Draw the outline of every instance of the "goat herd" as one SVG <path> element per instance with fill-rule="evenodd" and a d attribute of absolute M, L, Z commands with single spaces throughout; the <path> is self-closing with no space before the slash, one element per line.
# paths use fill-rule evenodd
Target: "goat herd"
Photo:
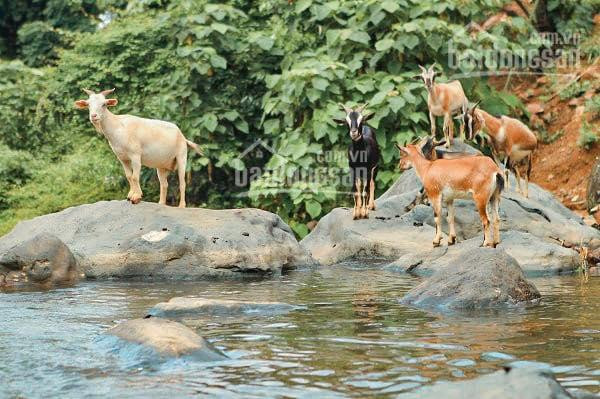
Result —
<path fill-rule="evenodd" d="M 422 79 L 428 92 L 428 105 L 431 128 L 431 137 L 426 137 L 417 144 L 397 145 L 401 155 L 399 166 L 404 170 L 414 167 L 417 175 L 423 184 L 426 195 L 433 208 L 436 227 L 436 233 L 432 244 L 439 247 L 442 236 L 442 204 L 446 205 L 448 212 L 447 219 L 449 227 L 448 246 L 456 242 L 453 200 L 472 196 L 482 222 L 484 235 L 483 246 L 495 247 L 499 242 L 499 205 L 501 192 L 508 183 L 508 171 L 512 170 L 515 175 L 519 191 L 528 197 L 528 183 L 531 170 L 532 154 L 537 146 L 537 139 L 534 133 L 519 120 L 505 116 L 495 117 L 479 108 L 477 103 L 470 106 L 460 82 L 456 80 L 446 83 L 435 83 L 436 72 L 433 65 L 427 69 L 419 65 L 422 73 L 414 78 Z M 340 105 L 346 115 L 346 119 L 333 119 L 337 124 L 348 125 L 351 143 L 347 152 L 353 185 L 354 206 L 353 219 L 368 218 L 368 211 L 375 209 L 374 196 L 377 171 L 380 154 L 374 130 L 365 123 L 375 114 L 363 114 L 367 104 L 354 109 Z M 452 118 L 455 113 L 460 121 L 460 135 L 469 140 L 480 139 L 491 148 L 492 159 L 486 156 L 460 152 L 444 151 L 435 147 L 444 144 L 448 147 L 453 142 L 454 128 Z M 435 116 L 444 116 L 443 129 L 445 141 L 435 142 L 436 127 Z M 524 191 L 521 186 L 520 166 L 526 165 Z M 499 168 L 502 160 L 504 164 L 504 172 Z M 485 127 L 486 135 L 479 135 Z"/>
<path fill-rule="evenodd" d="M 400 168 L 405 169 L 414 167 L 434 211 L 436 230 L 433 246 L 440 245 L 442 233 L 441 225 L 442 203 L 448 208 L 449 245 L 456 243 L 453 200 L 471 194 L 478 210 L 483 225 L 484 235 L 483 245 L 495 247 L 499 240 L 499 216 L 498 211 L 501 191 L 508 182 L 508 169 L 515 173 L 519 191 L 527 196 L 532 154 L 537 146 L 536 136 L 521 121 L 505 116 L 495 117 L 474 105 L 470 106 L 459 81 L 435 83 L 436 72 L 433 65 L 427 69 L 420 66 L 422 73 L 414 77 L 424 81 L 428 94 L 428 104 L 431 134 L 416 145 L 397 146 L 401 154 Z M 185 207 L 185 175 L 188 145 L 202 156 L 201 148 L 184 137 L 180 129 L 173 123 L 134 116 L 113 114 L 108 108 L 117 105 L 117 100 L 106 98 L 114 89 L 97 93 L 84 89 L 89 99 L 75 101 L 75 108 L 89 110 L 89 119 L 97 131 L 106 137 L 111 148 L 121 163 L 130 187 L 127 199 L 136 204 L 141 201 L 140 173 L 142 165 L 156 169 L 160 185 L 160 204 L 166 204 L 168 172 L 178 170 L 180 199 L 179 207 Z M 366 104 L 355 109 L 340 105 L 347 117 L 333 120 L 338 124 L 347 125 L 352 142 L 348 150 L 354 200 L 353 219 L 368 218 L 368 211 L 374 209 L 375 182 L 380 154 L 374 130 L 365 123 L 375 114 L 364 114 Z M 486 156 L 441 150 L 435 147 L 445 144 L 447 148 L 453 141 L 454 129 L 452 117 L 457 114 L 460 121 L 460 135 L 469 140 L 481 139 L 480 132 L 485 128 L 484 140 L 491 149 L 493 160 Z M 436 143 L 436 116 L 444 116 L 443 129 L 445 140 Z M 521 190 L 519 166 L 526 162 L 525 189 Z M 503 158 L 505 173 L 498 167 Z"/>

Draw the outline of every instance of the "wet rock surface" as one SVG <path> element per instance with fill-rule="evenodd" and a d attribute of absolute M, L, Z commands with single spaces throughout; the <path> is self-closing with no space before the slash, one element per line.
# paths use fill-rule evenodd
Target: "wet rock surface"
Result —
<path fill-rule="evenodd" d="M 502 370 L 470 380 L 453 382 L 441 382 L 415 390 L 415 391 L 398 396 L 399 399 L 460 399 L 467 398 L 490 399 L 569 399 L 573 398 L 556 380 L 551 374 L 539 370 L 514 368 L 506 370 Z"/>
<path fill-rule="evenodd" d="M 257 302 L 187 297 L 176 297 L 171 299 L 167 302 L 159 303 L 149 310 L 149 315 L 166 318 L 191 318 L 205 316 L 236 317 L 247 315 L 258 315 L 263 316 L 284 314 L 296 310 L 305 309 L 301 306 L 297 306 L 279 302 Z"/>
<path fill-rule="evenodd" d="M 108 330 L 106 334 L 119 338 L 118 351 L 132 351 L 131 345 L 139 345 L 137 349 L 142 348 L 142 353 L 136 353 L 140 357 L 178 358 L 184 357 L 199 361 L 215 361 L 224 360 L 228 357 L 191 329 L 180 323 L 155 317 L 129 320 L 117 325 Z"/>
<path fill-rule="evenodd" d="M 126 201 L 104 201 L 96 203 L 74 207 L 19 223 L 10 233 L 0 238 L 0 254 L 41 232 L 53 234 L 66 244 L 74 254 L 84 275 L 91 278 L 132 277 L 171 279 L 195 279 L 213 277 L 237 278 L 254 275 L 277 274 L 284 270 L 315 263 L 308 252 L 300 247 L 291 230 L 276 214 L 256 209 L 214 210 L 193 208 L 181 209 L 150 203 L 131 204 Z"/>
<path fill-rule="evenodd" d="M 478 247 L 466 251 L 459 257 L 450 256 L 438 258 L 434 263 L 435 273 L 410 290 L 401 300 L 402 304 L 420 308 L 443 310 L 470 310 L 492 308 L 503 306 L 536 303 L 541 297 L 536 287 L 525 279 L 523 272 L 516 261 L 501 249 L 483 248 Z"/>
<path fill-rule="evenodd" d="M 0 257 L 0 287 L 17 288 L 35 287 L 50 288 L 59 285 L 66 285 L 74 283 L 78 278 L 77 261 L 67 246 L 56 236 L 46 233 L 41 233 L 6 250 Z"/>

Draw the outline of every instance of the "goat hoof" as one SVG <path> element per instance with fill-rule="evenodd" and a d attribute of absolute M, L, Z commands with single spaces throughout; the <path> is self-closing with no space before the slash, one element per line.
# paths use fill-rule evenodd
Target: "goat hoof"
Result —
<path fill-rule="evenodd" d="M 434 247 L 439 247 L 440 246 L 440 242 L 433 242 L 433 247 L 436 248 Z"/>
<path fill-rule="evenodd" d="M 137 204 L 141 202 L 142 197 L 140 196 L 132 196 L 131 201 L 132 204 Z"/>
<path fill-rule="evenodd" d="M 457 240 L 456 241 L 456 237 L 449 237 L 448 242 L 449 247 L 451 245 L 452 245 L 456 244 Z"/>

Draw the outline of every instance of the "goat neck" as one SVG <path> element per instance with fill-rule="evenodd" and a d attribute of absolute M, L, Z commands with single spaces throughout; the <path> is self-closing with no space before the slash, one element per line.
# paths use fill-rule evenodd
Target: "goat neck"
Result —
<path fill-rule="evenodd" d="M 477 109 L 475 112 L 483 119 L 484 123 L 485 124 L 481 127 L 485 127 L 486 131 L 493 139 L 498 141 L 502 140 L 502 137 L 499 137 L 501 128 L 502 126 L 502 122 L 500 118 L 497 118 L 491 115 L 487 112 L 481 109 Z"/>
<path fill-rule="evenodd" d="M 418 152 L 416 156 L 412 157 L 411 161 L 418 177 L 423 183 L 423 176 L 425 176 L 433 161 L 428 160 L 421 152 Z"/>
<path fill-rule="evenodd" d="M 120 123 L 118 119 L 118 115 L 114 114 L 107 109 L 103 118 L 97 122 L 92 122 L 93 125 L 98 132 L 106 137 L 109 141 L 114 137 L 114 132 Z"/>

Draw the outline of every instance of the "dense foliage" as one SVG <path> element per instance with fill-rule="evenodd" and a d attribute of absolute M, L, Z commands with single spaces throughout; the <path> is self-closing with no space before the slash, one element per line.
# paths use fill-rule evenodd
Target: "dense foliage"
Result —
<path fill-rule="evenodd" d="M 0 233 L 7 231 L 17 220 L 83 202 L 123 197 L 127 190 L 122 173 L 105 140 L 95 133 L 84 112 L 73 109 L 73 101 L 84 96 L 81 87 L 97 90 L 115 87 L 119 105 L 113 111 L 175 121 L 187 137 L 203 146 L 207 157 L 189 156 L 188 204 L 213 207 L 256 206 L 279 213 L 301 237 L 308 232 L 306 224 L 336 206 L 349 204 L 348 183 L 342 178 L 346 171 L 347 132 L 331 122 L 339 113 L 337 103 L 355 104 L 369 102 L 383 157 L 377 184 L 380 193 L 397 177 L 395 142 L 406 142 L 429 131 L 426 109 L 426 94 L 422 83 L 413 79 L 419 64 L 437 63 L 443 79 L 460 78 L 470 100 L 483 100 L 483 106 L 493 113 L 515 113 L 521 106 L 514 95 L 496 92 L 483 77 L 469 75 L 477 64 L 463 63 L 453 70 L 449 64 L 452 51 L 477 59 L 478 49 L 525 50 L 538 47 L 530 20 L 515 16 L 483 32 L 473 32 L 467 25 L 499 10 L 506 0 L 296 0 L 226 1 L 188 0 L 176 1 L 142 0 L 125 4 L 106 2 L 112 20 L 105 26 L 89 25 L 102 9 L 95 7 L 81 27 L 73 28 L 78 40 L 55 30 L 58 25 L 47 13 L 47 20 L 23 25 L 18 36 L 24 38 L 19 51 L 29 66 L 52 65 L 36 69 L 17 61 L 0 63 L 0 121 L 3 127 L 0 150 L 10 154 L 10 160 L 26 153 L 18 179 L 1 181 Z M 157 184 L 154 170 L 143 170 L 145 200 L 156 200 Z M 251 167 L 272 170 L 245 184 L 236 184 L 236 175 Z M 0 167 L 0 180 L 13 169 Z M 83 9 L 96 2 L 74 1 Z M 301 178 L 310 172 L 320 172 L 316 178 Z M 170 184 L 172 202 L 178 185 Z M 44 9 L 59 2 L 48 1 Z M 29 37 L 39 37 L 26 46 Z"/>

